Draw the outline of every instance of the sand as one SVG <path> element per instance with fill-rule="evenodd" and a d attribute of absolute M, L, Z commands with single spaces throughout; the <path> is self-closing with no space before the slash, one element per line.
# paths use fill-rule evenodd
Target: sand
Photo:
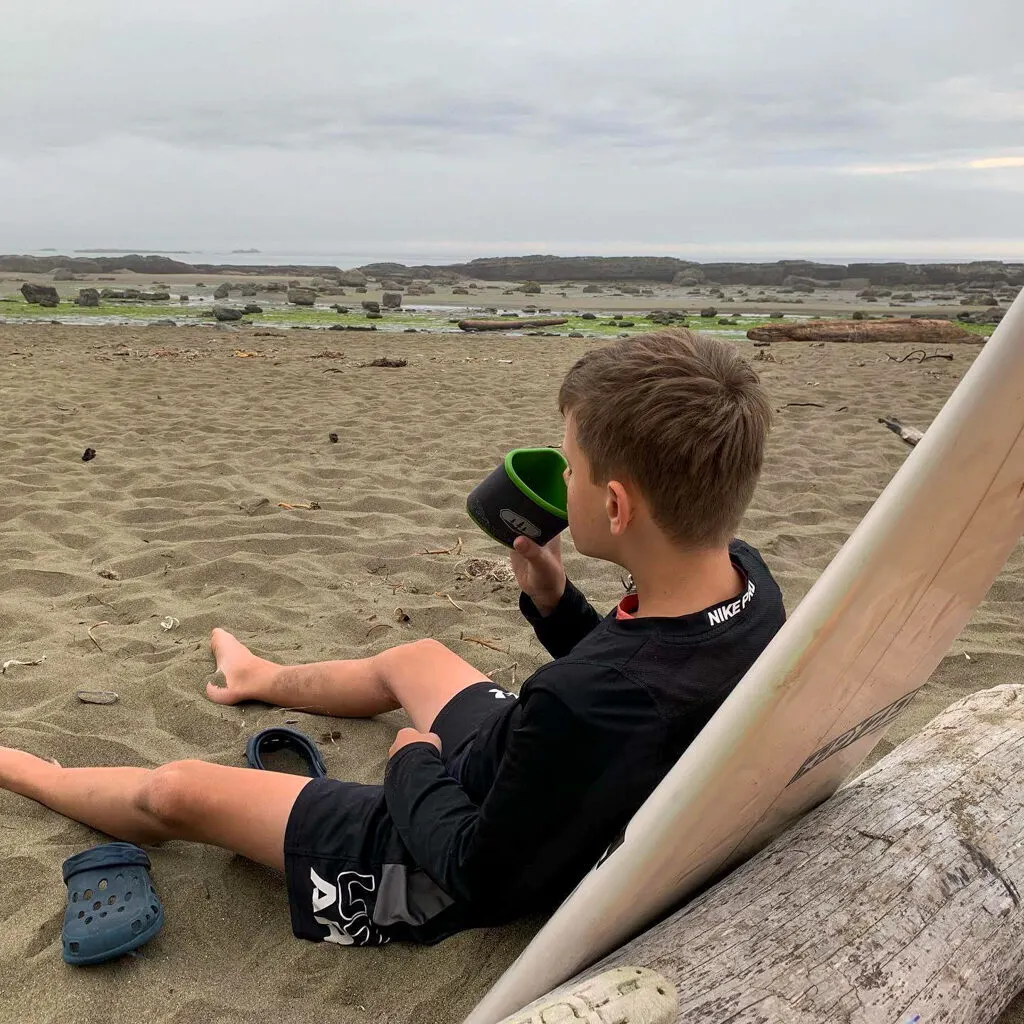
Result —
<path fill-rule="evenodd" d="M 369 654 L 405 640 L 432 635 L 506 685 L 517 684 L 546 658 L 517 612 L 515 585 L 468 576 L 467 558 L 504 560 L 503 550 L 474 527 L 464 512 L 464 496 L 510 446 L 557 443 L 562 429 L 553 397 L 562 374 L 588 342 L 562 339 L 289 332 L 270 337 L 250 330 L 0 326 L 0 660 L 47 658 L 38 666 L 13 666 L 0 680 L 0 740 L 73 765 L 152 765 L 192 756 L 239 766 L 246 738 L 265 724 L 290 722 L 319 740 L 332 776 L 379 782 L 391 737 L 406 720 L 400 712 L 371 721 L 334 720 L 254 705 L 222 709 L 202 696 L 213 667 L 207 636 L 214 625 L 230 629 L 262 655 L 290 663 Z M 274 873 L 219 851 L 175 842 L 153 852 L 154 878 L 167 910 L 167 927 L 135 957 L 96 969 L 70 969 L 60 961 L 61 861 L 102 837 L 25 800 L 0 791 L 0 1022 L 99 1022 L 458 1021 L 527 940 L 536 922 L 460 935 L 433 948 L 345 949 L 296 941 L 290 933 L 283 882 Z M 763 480 L 742 532 L 763 551 L 792 610 L 910 451 L 875 419 L 889 414 L 924 429 L 978 352 L 973 346 L 956 347 L 952 362 L 892 363 L 878 346 L 779 344 L 759 367 L 780 411 Z M 1023 679 L 1024 554 L 1020 548 L 918 701 L 878 748 L 878 757 L 947 705 L 970 691 Z M 568 571 L 600 607 L 611 607 L 623 590 L 618 569 L 580 558 L 568 548 Z M 73 693 L 79 687 L 115 690 L 121 699 L 111 706 L 80 705 Z M 360 366 L 384 353 L 409 359 L 401 370 Z M 281 509 L 277 503 L 319 503 L 319 509 Z"/>

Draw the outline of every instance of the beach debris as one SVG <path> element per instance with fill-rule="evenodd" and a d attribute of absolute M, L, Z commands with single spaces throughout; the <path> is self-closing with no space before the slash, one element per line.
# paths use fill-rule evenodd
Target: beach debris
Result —
<path fill-rule="evenodd" d="M 321 510 L 320 504 L 314 500 L 307 503 L 291 503 L 279 502 L 277 507 L 287 510 Z"/>
<path fill-rule="evenodd" d="M 559 326 L 568 323 L 568 318 L 557 318 L 523 319 L 517 317 L 495 320 L 460 320 L 457 325 L 462 330 L 468 332 L 500 331 Z"/>
<path fill-rule="evenodd" d="M 462 613 L 465 609 L 454 600 L 449 593 L 435 592 L 435 596 L 444 598 L 454 607 Z"/>
<path fill-rule="evenodd" d="M 331 743 L 337 746 L 337 742 L 341 737 L 342 733 L 337 730 L 333 730 L 322 733 L 320 737 L 320 743 Z"/>
<path fill-rule="evenodd" d="M 457 575 L 461 572 L 464 578 L 502 583 L 507 583 L 515 580 L 515 575 L 509 563 L 485 558 L 472 558 L 456 565 L 455 570 Z"/>
<path fill-rule="evenodd" d="M 466 635 L 460 631 L 460 640 L 467 642 L 476 644 L 502 653 L 508 653 L 506 648 L 498 645 L 497 639 L 488 639 Z"/>
<path fill-rule="evenodd" d="M 159 624 L 162 630 L 166 631 L 170 631 L 180 625 L 180 620 L 174 616 L 167 616 L 161 620 Z"/>
<path fill-rule="evenodd" d="M 394 611 L 394 616 L 396 621 L 403 624 L 407 624 L 411 622 L 411 618 L 405 610 L 398 606 Z"/>
<path fill-rule="evenodd" d="M 426 549 L 419 552 L 422 555 L 427 555 L 452 554 L 456 555 L 460 554 L 463 546 L 462 536 L 458 536 L 456 542 L 452 547 L 445 549 Z"/>
<path fill-rule="evenodd" d="M 887 360 L 902 363 L 909 361 L 920 363 L 933 359 L 941 359 L 952 361 L 955 356 L 951 353 L 935 353 L 930 355 L 923 349 L 916 349 L 899 358 L 887 353 Z"/>
<path fill-rule="evenodd" d="M 916 428 L 902 424 L 899 420 L 894 417 L 879 417 L 878 422 L 882 424 L 895 433 L 906 443 L 911 446 L 916 446 L 924 436 L 924 433 Z"/>
<path fill-rule="evenodd" d="M 83 453 L 81 457 L 83 462 L 87 462 L 92 460 L 96 457 L 97 453 L 95 449 L 88 446 Z"/>
<path fill-rule="evenodd" d="M 406 367 L 408 363 L 407 359 L 398 358 L 394 359 L 386 356 L 382 356 L 375 359 L 368 363 L 360 364 L 363 367 L 376 367 L 397 368 Z"/>
<path fill-rule="evenodd" d="M 345 352 L 326 349 L 309 357 L 312 359 L 337 359 L 344 358 Z"/>
<path fill-rule="evenodd" d="M 514 361 L 511 359 L 499 359 L 495 361 L 501 364 L 505 364 L 512 365 Z"/>
<path fill-rule="evenodd" d="M 335 432 L 330 432 L 328 436 L 329 436 L 329 442 L 335 444 L 339 442 L 339 435 Z"/>
<path fill-rule="evenodd" d="M 16 666 L 37 666 L 42 664 L 46 660 L 46 656 L 44 655 L 37 659 L 26 660 L 14 659 L 5 660 L 0 667 L 0 675 L 5 675 L 9 668 Z"/>
<path fill-rule="evenodd" d="M 393 628 L 389 624 L 383 623 L 376 623 L 368 628 L 364 637 L 368 638 L 380 631 L 388 631 Z"/>
<path fill-rule="evenodd" d="M 233 351 L 233 356 L 237 358 L 261 358 L 265 357 L 265 352 L 237 349 Z"/>
<path fill-rule="evenodd" d="M 777 363 L 778 361 L 772 352 L 763 348 L 759 350 L 754 358 L 755 361 L 759 361 Z"/>
<path fill-rule="evenodd" d="M 78 700 L 83 703 L 102 705 L 110 705 L 116 703 L 119 699 L 119 695 L 113 691 L 98 690 L 96 691 L 80 689 L 75 691 L 75 695 Z"/>
<path fill-rule="evenodd" d="M 260 497 L 239 502 L 238 507 L 249 515 L 253 515 L 259 512 L 269 511 L 271 503 L 269 499 L 265 497 Z"/>
<path fill-rule="evenodd" d="M 106 619 L 90 626 L 87 631 L 89 638 L 101 653 L 104 651 L 98 641 L 93 634 L 93 630 L 102 626 L 105 626 L 110 624 Z"/>
<path fill-rule="evenodd" d="M 911 319 L 887 319 L 866 321 L 848 320 L 821 320 L 791 321 L 754 327 L 747 331 L 747 338 L 753 341 L 875 342 L 930 344 L 979 343 L 979 338 L 956 324 L 943 320 Z"/>
<path fill-rule="evenodd" d="M 789 402 L 779 408 L 802 407 L 806 407 L 825 408 L 824 404 L 813 402 Z"/>
<path fill-rule="evenodd" d="M 97 575 L 103 578 L 114 581 L 119 581 L 121 577 L 115 570 L 105 568 L 97 570 Z"/>
<path fill-rule="evenodd" d="M 377 331 L 377 326 L 374 324 L 366 325 L 344 324 L 333 324 L 327 329 L 333 331 L 352 331 L 356 332 Z"/>

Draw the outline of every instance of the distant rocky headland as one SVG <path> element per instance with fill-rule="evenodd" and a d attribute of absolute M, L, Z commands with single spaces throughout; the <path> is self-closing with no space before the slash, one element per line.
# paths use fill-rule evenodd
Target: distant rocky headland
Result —
<path fill-rule="evenodd" d="M 769 263 L 724 262 L 702 263 L 666 257 L 564 257 L 539 255 L 535 256 L 482 258 L 459 264 L 406 266 L 398 263 L 373 263 L 355 269 L 369 276 L 397 282 L 467 278 L 488 281 L 580 282 L 643 282 L 682 285 L 716 284 L 723 285 L 784 286 L 804 281 L 843 287 L 866 285 L 913 287 L 971 285 L 994 287 L 1002 284 L 1024 286 L 1024 263 L 981 261 L 954 263 L 857 262 L 845 265 L 788 259 Z M 0 255 L 0 273 L 44 273 L 62 269 L 79 275 L 125 271 L 162 276 L 182 274 L 313 275 L 334 279 L 347 272 L 335 266 L 191 264 L 162 255 L 121 254 L 101 257 L 80 257 L 55 254 L 43 256 Z"/>

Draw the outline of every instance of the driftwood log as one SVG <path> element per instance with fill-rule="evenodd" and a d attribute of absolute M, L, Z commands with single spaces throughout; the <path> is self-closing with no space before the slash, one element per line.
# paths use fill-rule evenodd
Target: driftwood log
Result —
<path fill-rule="evenodd" d="M 458 322 L 458 326 L 461 330 L 470 332 L 483 331 L 497 331 L 558 326 L 568 323 L 568 318 L 534 318 L 530 319 L 510 318 L 497 320 L 463 320 Z"/>
<path fill-rule="evenodd" d="M 873 342 L 926 344 L 983 343 L 984 339 L 949 321 L 921 319 L 886 319 L 882 320 L 814 320 L 783 322 L 751 328 L 747 333 L 748 339 L 755 341 L 780 342 L 786 341 Z"/>
<path fill-rule="evenodd" d="M 552 995 L 615 967 L 647 968 L 666 978 L 679 994 L 678 1022 L 691 1024 L 819 1024 L 826 1021 L 856 1024 L 981 1024 L 994 1020 L 1024 984 L 1024 914 L 1020 893 L 1024 885 L 1024 685 L 987 690 L 960 701 L 701 896 Z"/>

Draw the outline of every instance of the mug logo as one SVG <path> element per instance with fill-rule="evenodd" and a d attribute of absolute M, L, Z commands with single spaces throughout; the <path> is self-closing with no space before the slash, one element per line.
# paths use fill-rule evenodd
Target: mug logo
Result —
<path fill-rule="evenodd" d="M 500 512 L 500 518 L 514 531 L 522 535 L 535 539 L 541 536 L 542 531 L 530 521 L 512 509 L 504 508 Z"/>

